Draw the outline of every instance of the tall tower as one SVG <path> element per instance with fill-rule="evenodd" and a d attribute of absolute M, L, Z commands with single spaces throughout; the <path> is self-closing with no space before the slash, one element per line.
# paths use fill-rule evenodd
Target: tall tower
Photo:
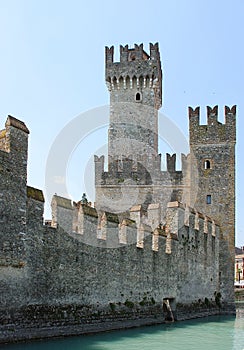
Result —
<path fill-rule="evenodd" d="M 155 188 L 155 184 L 162 185 L 161 157 L 158 153 L 158 111 L 162 103 L 162 74 L 159 49 L 157 44 L 150 44 L 150 55 L 143 50 L 143 44 L 136 45 L 132 48 L 120 46 L 120 62 L 114 62 L 114 47 L 105 47 L 105 78 L 110 94 L 110 120 L 108 134 L 108 171 L 104 171 L 104 157 L 95 157 L 96 206 L 104 210 L 120 213 L 125 213 L 134 205 L 141 204 L 146 210 L 148 203 L 159 202 L 155 197 L 155 193 L 159 193 Z M 166 195 L 164 201 L 166 202 Z"/>
<path fill-rule="evenodd" d="M 113 159 L 119 159 L 127 157 L 136 159 L 140 156 L 145 155 L 149 156 L 158 154 L 158 110 L 162 104 L 162 76 L 160 56 L 157 42 L 155 45 L 150 44 L 150 56 L 143 49 L 143 44 L 139 45 L 135 44 L 134 48 L 130 49 L 126 46 L 120 46 L 120 62 L 114 62 L 114 47 L 109 48 L 105 47 L 106 61 L 106 67 L 105 78 L 110 94 L 110 122 L 108 134 L 108 148 L 109 162 Z"/>
<path fill-rule="evenodd" d="M 219 222 L 225 243 L 222 250 L 223 256 L 221 260 L 222 268 L 222 280 L 225 285 L 226 289 L 225 293 L 229 294 L 233 293 L 235 233 L 235 154 L 236 132 L 236 105 L 231 108 L 225 106 L 225 123 L 218 122 L 218 106 L 213 108 L 207 107 L 207 125 L 199 125 L 199 120 L 200 108 L 198 107 L 194 110 L 189 106 L 190 149 L 191 169 L 191 192 L 190 196 L 191 206 L 203 213 L 211 217 Z"/>
<path fill-rule="evenodd" d="M 143 44 L 131 48 L 120 46 L 120 62 L 114 62 L 114 47 L 105 47 L 105 66 L 106 70 L 105 77 L 110 95 L 110 120 L 108 134 L 108 171 L 104 171 L 104 156 L 100 157 L 95 156 L 95 170 L 96 204 L 97 209 L 123 214 L 127 212 L 135 205 L 141 205 L 142 211 L 147 210 L 149 203 L 160 203 L 161 208 L 166 208 L 168 201 L 180 200 L 185 186 L 183 172 L 175 170 L 175 156 L 167 155 L 167 171 L 161 171 L 161 154 L 158 154 L 158 111 L 162 104 L 162 74 L 160 56 L 158 44 L 150 44 L 150 55 L 143 50 Z M 186 163 L 185 158 L 182 163 Z"/>

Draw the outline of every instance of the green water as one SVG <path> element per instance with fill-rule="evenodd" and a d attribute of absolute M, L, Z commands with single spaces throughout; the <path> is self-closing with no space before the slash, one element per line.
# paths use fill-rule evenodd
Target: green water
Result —
<path fill-rule="evenodd" d="M 27 343 L 22 343 L 2 346 L 2 350 L 111 350 L 129 350 L 133 349 L 146 350 L 160 350 L 164 349 L 171 350 L 244 350 L 244 310 L 236 317 L 213 317 L 164 325 L 146 327 L 134 329 L 96 334 L 96 335 L 83 336 L 60 339 Z"/>

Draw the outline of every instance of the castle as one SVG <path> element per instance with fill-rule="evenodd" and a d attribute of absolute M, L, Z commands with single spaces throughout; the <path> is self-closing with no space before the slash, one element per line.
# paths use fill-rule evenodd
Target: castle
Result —
<path fill-rule="evenodd" d="M 207 107 L 207 125 L 199 125 L 199 108 L 189 108 L 189 135 L 190 153 L 182 156 L 182 171 L 175 169 L 176 156 L 167 154 L 167 170 L 161 171 L 161 156 L 158 152 L 158 111 L 162 104 L 162 72 L 158 44 L 150 44 L 150 53 L 145 52 L 142 44 L 132 48 L 120 46 L 120 62 L 114 62 L 114 47 L 106 48 L 106 82 L 110 95 L 110 121 L 108 133 L 108 171 L 104 167 L 105 158 L 95 156 L 95 177 L 96 197 L 95 208 L 83 201 L 75 202 L 54 194 L 52 201 L 52 222 L 46 226 L 43 221 L 44 196 L 41 190 L 27 186 L 27 159 L 29 130 L 23 122 L 8 115 L 4 130 L 0 131 L 0 311 L 0 342 L 85 333 L 199 317 L 210 315 L 235 313 L 233 284 L 234 274 L 235 219 L 235 167 L 236 107 L 225 107 L 225 123 L 218 122 L 218 107 Z"/>

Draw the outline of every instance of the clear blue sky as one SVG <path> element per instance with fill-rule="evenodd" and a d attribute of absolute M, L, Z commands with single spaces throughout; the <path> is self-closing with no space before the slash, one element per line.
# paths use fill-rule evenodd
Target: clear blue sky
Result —
<path fill-rule="evenodd" d="M 114 45 L 119 51 L 119 45 L 142 43 L 147 51 L 149 42 L 159 42 L 164 75 L 164 103 L 161 111 L 174 121 L 188 138 L 188 126 L 187 107 L 200 105 L 202 109 L 202 123 L 205 123 L 206 105 L 219 105 L 220 121 L 223 121 L 223 106 L 237 104 L 238 108 L 237 181 L 237 245 L 244 245 L 244 224 L 242 220 L 242 201 L 244 197 L 244 186 L 241 180 L 244 176 L 244 166 L 241 161 L 244 142 L 243 132 L 244 122 L 242 117 L 244 106 L 244 74 L 243 67 L 244 59 L 243 36 L 244 0 L 206 0 L 96 1 L 74 1 L 0 0 L 0 102 L 1 128 L 3 128 L 6 117 L 9 114 L 25 121 L 30 130 L 28 184 L 44 190 L 46 160 L 51 146 L 56 136 L 73 118 L 83 112 L 109 103 L 109 96 L 104 81 L 104 45 Z M 82 146 L 84 152 L 91 155 L 105 142 L 106 130 L 99 134 L 103 139 L 99 145 L 98 135 Z M 72 171 L 66 170 L 71 177 L 68 182 L 73 184 L 72 173 L 84 165 L 84 161 L 74 154 L 69 166 Z M 82 180 L 77 185 L 78 192 L 74 199 L 79 200 L 84 190 Z"/>

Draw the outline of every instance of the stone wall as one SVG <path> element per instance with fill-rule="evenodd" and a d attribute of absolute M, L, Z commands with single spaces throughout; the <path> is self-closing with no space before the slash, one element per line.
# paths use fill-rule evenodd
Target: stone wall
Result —
<path fill-rule="evenodd" d="M 72 227 L 65 230 L 62 226 L 65 202 L 63 198 L 54 195 L 53 217 L 56 221 L 56 227 L 42 226 L 43 197 L 41 192 L 29 187 L 26 233 L 22 239 L 26 253 L 26 263 L 22 268 L 1 266 L 0 282 L 1 298 L 1 333 L 0 341 L 9 341 L 47 336 L 74 334 L 163 322 L 168 315 L 163 306 L 163 300 L 169 299 L 175 319 L 197 317 L 229 311 L 226 302 L 221 296 L 221 287 L 219 279 L 219 246 L 221 241 L 219 227 L 208 218 L 190 208 L 185 208 L 177 202 L 170 202 L 167 209 L 165 226 L 155 227 L 160 210 L 160 205 L 150 205 L 148 215 L 148 224 L 143 223 L 144 217 L 139 207 L 132 210 L 132 218 L 120 222 L 114 214 L 105 213 L 99 216 L 95 209 L 80 203 L 71 205 L 65 214 Z M 79 233 L 74 231 L 73 219 L 81 228 L 79 221 L 83 221 L 83 229 Z M 80 212 L 79 219 L 75 212 Z"/>
<path fill-rule="evenodd" d="M 108 171 L 104 170 L 104 157 L 99 157 L 95 156 L 95 174 L 96 196 L 96 207 L 100 209 L 118 213 L 130 210 L 131 207 L 138 204 L 142 204 L 146 211 L 149 204 L 154 203 L 159 203 L 166 209 L 168 202 L 177 200 L 182 202 L 183 200 L 188 203 L 187 199 L 189 195 L 188 169 L 190 165 L 189 158 L 182 154 L 182 170 L 176 170 L 176 155 L 166 154 L 167 163 L 165 172 L 161 170 L 161 154 L 158 155 L 150 158 L 144 156 L 127 158 L 118 159 L 110 157 Z"/>
<path fill-rule="evenodd" d="M 26 215 L 26 192 L 27 170 L 27 159 L 28 137 L 29 132 L 24 123 L 10 116 L 9 115 L 5 124 L 5 129 L 1 131 L 0 138 L 0 225 L 0 231 L 3 236 L 0 242 L 0 266 L 20 266 L 24 265 L 25 255 L 24 247 L 21 239 L 22 234 L 25 233 Z"/>
<path fill-rule="evenodd" d="M 148 156 L 157 154 L 158 150 L 158 110 L 161 106 L 162 102 L 162 75 L 160 57 L 158 44 L 154 45 L 150 44 L 150 56 L 143 49 L 142 43 L 140 46 L 136 45 L 133 49 L 129 49 L 128 45 L 124 47 L 120 46 L 120 62 L 113 62 L 113 48 L 106 48 L 106 67 L 105 77 L 110 94 L 110 123 L 108 133 L 108 147 L 109 155 L 118 159 L 123 156 L 126 157 L 133 155 L 137 157 L 143 154 Z"/>
<path fill-rule="evenodd" d="M 234 266 L 235 230 L 235 154 L 236 132 L 236 105 L 231 108 L 225 106 L 225 123 L 218 122 L 218 105 L 213 108 L 207 107 L 207 125 L 201 125 L 199 121 L 200 109 L 196 108 L 194 111 L 190 106 L 189 111 L 190 147 L 191 169 L 190 173 L 191 183 L 191 194 L 190 205 L 202 212 L 218 221 L 221 225 L 222 232 L 223 236 L 222 247 L 220 251 L 221 256 L 220 260 L 221 264 L 221 278 L 223 286 L 223 294 L 228 298 L 233 300 L 234 296 L 233 286 Z"/>
<path fill-rule="evenodd" d="M 150 45 L 150 55 L 144 52 L 142 44 L 131 49 L 126 46 L 120 48 L 120 62 L 113 62 L 113 48 L 106 48 L 106 81 L 110 92 L 111 104 L 108 171 L 104 171 L 104 157 L 95 158 L 96 208 L 55 195 L 52 201 L 52 222 L 43 226 L 43 213 L 44 199 L 42 191 L 26 186 L 28 130 L 23 122 L 9 116 L 4 129 L 0 133 L 0 342 L 73 334 L 159 323 L 167 320 L 191 318 L 214 314 L 235 312 L 233 287 L 235 215 L 235 107 L 225 109 L 226 124 L 217 121 L 217 107 L 208 108 L 208 125 L 199 125 L 199 108 L 189 109 L 190 125 L 190 154 L 182 157 L 182 171 L 175 171 L 175 155 L 167 155 L 167 171 L 161 171 L 161 157 L 158 153 L 157 134 L 157 112 L 162 102 L 162 74 L 158 44 Z M 206 197 L 210 195 L 210 203 L 206 203 Z"/>

